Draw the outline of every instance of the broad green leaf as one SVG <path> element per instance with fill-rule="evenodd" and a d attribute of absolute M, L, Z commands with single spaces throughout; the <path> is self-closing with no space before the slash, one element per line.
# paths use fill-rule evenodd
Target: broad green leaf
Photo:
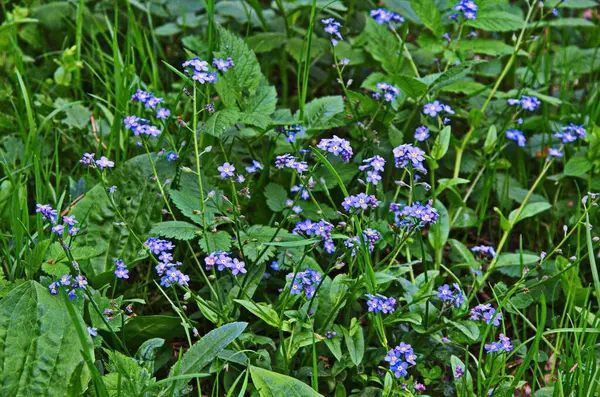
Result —
<path fill-rule="evenodd" d="M 494 269 L 511 277 L 520 277 L 522 273 L 521 264 L 524 268 L 524 266 L 531 266 L 536 264 L 540 259 L 538 255 L 527 253 L 519 254 L 521 253 L 503 253 L 499 255 L 497 263 Z"/>
<path fill-rule="evenodd" d="M 248 300 L 234 299 L 235 302 L 245 307 L 249 311 L 264 321 L 268 324 L 274 327 L 279 329 L 281 326 L 281 321 L 276 311 L 272 307 L 271 305 L 267 305 L 263 303 L 256 303 L 252 301 Z"/>
<path fill-rule="evenodd" d="M 201 229 L 194 225 L 184 221 L 167 221 L 156 224 L 152 229 L 150 233 L 153 235 L 157 235 L 163 237 L 179 240 L 191 240 L 195 238 L 201 230 Z"/>
<path fill-rule="evenodd" d="M 242 101 L 244 96 L 253 95 L 259 87 L 262 76 L 260 65 L 255 55 L 248 47 L 242 38 L 221 27 L 218 27 L 218 47 L 214 57 L 221 58 L 226 58 L 231 57 L 234 61 L 235 66 L 219 76 L 215 87 L 226 106 L 232 108 Z"/>
<path fill-rule="evenodd" d="M 442 204 L 440 200 L 437 200 L 434 206 L 438 213 L 438 217 L 437 221 L 434 225 L 430 226 L 430 231 L 428 237 L 430 243 L 434 249 L 439 250 L 443 249 L 447 241 L 449 234 L 450 229 L 448 212 L 444 205 Z"/>
<path fill-rule="evenodd" d="M 288 198 L 286 190 L 280 185 L 275 183 L 269 183 L 265 188 L 264 193 L 266 200 L 267 205 L 271 210 L 275 212 L 279 212 L 283 211 L 286 207 L 286 202 Z"/>
<path fill-rule="evenodd" d="M 456 328 L 468 338 L 473 341 L 477 340 L 479 336 L 479 329 L 476 323 L 470 320 L 466 320 L 462 321 L 448 321 Z"/>
<path fill-rule="evenodd" d="M 534 203 L 529 203 L 524 206 L 517 219 L 517 214 L 518 210 L 513 210 L 509 215 L 508 221 L 512 223 L 510 224 L 514 225 L 524 219 L 534 216 L 551 208 L 553 206 L 549 203 L 543 202 L 538 202 Z"/>
<path fill-rule="evenodd" d="M 452 248 L 453 252 L 456 252 L 462 259 L 465 263 L 475 268 L 479 266 L 479 264 L 475 258 L 472 252 L 461 242 L 457 240 L 453 239 L 449 239 L 448 242 Z"/>
<path fill-rule="evenodd" d="M 478 54 L 482 54 L 494 56 L 511 55 L 514 51 L 514 47 L 504 43 L 503 41 L 486 39 L 474 39 L 470 40 L 463 40 L 458 43 L 458 50 L 471 51 Z M 518 53 L 518 55 L 528 56 L 528 53 L 521 49 Z"/>
<path fill-rule="evenodd" d="M 128 345 L 129 346 L 139 347 L 148 339 L 160 337 L 168 341 L 175 338 L 184 337 L 185 333 L 179 317 L 175 316 L 158 315 L 146 316 L 139 315 L 129 319 L 126 323 L 123 331 Z"/>
<path fill-rule="evenodd" d="M 355 366 L 359 366 L 363 359 L 365 346 L 364 345 L 364 338 L 363 331 L 360 325 L 355 325 L 357 329 L 353 330 L 354 333 L 344 330 L 344 337 L 347 348 L 351 359 Z"/>
<path fill-rule="evenodd" d="M 115 396 L 132 397 L 136 396 L 143 397 L 150 397 L 157 394 L 144 389 L 152 386 L 157 381 L 152 376 L 150 372 L 133 358 L 127 356 L 117 351 L 105 349 L 108 359 L 107 369 L 111 372 L 103 377 L 104 383 L 111 396 Z"/>
<path fill-rule="evenodd" d="M 490 10 L 479 10 L 477 14 L 477 19 L 466 21 L 465 25 L 475 28 L 493 32 L 501 32 L 514 31 L 523 28 L 524 22 L 523 18 L 519 15 L 507 12 L 508 11 Z"/>
<path fill-rule="evenodd" d="M 91 352 L 91 338 L 87 337 L 89 346 L 82 347 L 74 325 L 69 315 L 63 299 L 58 296 L 51 296 L 47 288 L 34 281 L 28 281 L 15 288 L 4 298 L 0 302 L 0 395 L 8 397 L 27 396 L 65 396 L 70 385 L 79 390 L 85 390 L 90 379 L 89 371 L 83 360 L 81 349 L 85 348 Z M 81 319 L 81 326 L 85 325 Z"/>
<path fill-rule="evenodd" d="M 225 231 L 220 231 L 214 232 L 207 230 L 199 241 L 200 248 L 208 255 L 209 254 L 217 251 L 221 251 L 226 252 L 230 250 L 232 242 L 232 239 L 229 233 Z"/>
<path fill-rule="evenodd" d="M 250 372 L 253 384 L 257 390 L 260 397 L 321 397 L 321 395 L 315 391 L 308 385 L 294 378 L 254 366 L 250 366 Z"/>
<path fill-rule="evenodd" d="M 510 302 L 515 308 L 520 309 L 524 309 L 528 307 L 533 303 L 533 299 L 530 294 L 523 293 L 519 293 L 510 298 Z"/>
<path fill-rule="evenodd" d="M 564 27 L 587 28 L 593 28 L 596 26 L 593 22 L 583 18 L 559 18 L 547 21 L 541 21 L 538 27 Z M 536 25 L 530 23 L 528 27 L 532 27 Z"/>
<path fill-rule="evenodd" d="M 396 74 L 400 72 L 401 60 L 401 46 L 397 38 L 389 31 L 385 25 L 380 25 L 371 18 L 368 18 L 364 33 L 367 39 L 367 44 L 365 48 L 373 57 L 376 60 L 380 62 L 384 70 L 391 74 Z"/>
<path fill-rule="evenodd" d="M 438 38 L 442 36 L 443 30 L 441 19 L 441 14 L 436 4 L 433 0 L 411 0 L 411 6 L 413 10 L 417 15 L 423 24 L 433 32 Z"/>
<path fill-rule="evenodd" d="M 427 85 L 422 81 L 410 76 L 402 75 L 398 75 L 393 77 L 393 82 L 396 85 L 409 96 L 413 98 L 417 98 L 421 96 L 426 93 L 427 89 Z"/>
<path fill-rule="evenodd" d="M 304 125 L 307 129 L 318 130 L 322 130 L 329 129 L 341 126 L 346 123 L 344 115 L 344 104 L 342 96 L 325 96 L 313 100 L 306 105 L 304 116 Z"/>
<path fill-rule="evenodd" d="M 459 65 L 452 67 L 446 71 L 442 73 L 434 74 L 424 77 L 423 81 L 429 85 L 431 90 L 437 90 L 449 85 L 454 82 L 462 79 L 468 74 L 472 67 L 485 62 L 481 60 L 465 61 Z"/>
<path fill-rule="evenodd" d="M 236 339 L 247 327 L 247 323 L 241 322 L 233 322 L 222 326 L 208 333 L 186 351 L 179 362 L 172 367 L 169 376 L 174 376 L 177 369 L 177 375 L 187 375 L 200 372 L 203 368 L 214 360 L 218 354 Z M 174 382 L 175 389 L 180 390 L 188 381 L 182 380 Z"/>
<path fill-rule="evenodd" d="M 470 180 L 462 178 L 453 178 L 449 179 L 443 178 L 438 181 L 438 186 L 436 190 L 436 196 L 438 196 L 446 189 L 457 185 L 469 183 L 471 181 Z"/>
<path fill-rule="evenodd" d="M 133 158 L 118 166 L 108 177 L 107 186 L 117 186 L 117 191 L 112 194 L 120 213 L 128 224 L 129 228 L 121 225 L 122 220 L 113 207 L 102 184 L 95 185 L 78 203 L 74 205 L 69 214 L 74 215 L 79 222 L 87 222 L 86 232 L 75 239 L 73 245 L 74 251 L 80 247 L 93 247 L 101 254 L 90 259 L 89 266 L 85 265 L 86 275 L 91 279 L 114 268 L 114 258 L 121 258 L 127 265 L 139 258 L 140 247 L 137 237 L 143 241 L 147 238 L 153 224 L 162 218 L 161 209 L 165 203 L 156 196 L 160 193 L 156 182 L 151 179 L 153 172 L 148 156 L 144 154 Z M 156 171 L 162 184 L 174 176 L 174 166 L 165 160 L 158 160 L 154 157 Z M 137 239 L 131 234 L 130 229 L 136 234 Z"/>
<path fill-rule="evenodd" d="M 593 8 L 598 7 L 598 2 L 594 0 L 570 0 L 566 1 L 562 1 L 557 8 L 567 8 L 580 9 Z M 545 2 L 544 7 L 548 8 L 552 8 L 556 7 L 556 4 L 552 4 L 549 2 Z"/>
<path fill-rule="evenodd" d="M 253 262 L 257 260 L 262 250 L 266 248 L 265 252 L 260 259 L 259 263 L 265 262 L 275 254 L 275 247 L 271 246 L 267 246 L 263 243 L 271 242 L 271 238 L 275 235 L 277 228 L 261 225 L 254 225 L 240 233 L 244 255 L 249 258 Z M 276 241 L 280 241 L 289 234 L 285 229 L 280 229 L 278 233 Z"/>
<path fill-rule="evenodd" d="M 581 177 L 585 177 L 590 170 L 592 169 L 593 165 L 591 161 L 586 158 L 588 157 L 582 156 L 577 156 L 575 157 L 571 157 L 565 165 L 564 174 L 568 176 Z"/>
<path fill-rule="evenodd" d="M 287 37 L 285 33 L 273 32 L 262 32 L 251 35 L 247 38 L 246 43 L 255 53 L 259 53 L 268 52 L 285 44 Z"/>
<path fill-rule="evenodd" d="M 459 93 L 471 96 L 482 93 L 486 93 L 490 90 L 487 86 L 478 82 L 470 80 L 466 80 L 461 80 L 455 81 L 439 89 L 443 92 L 454 93 Z"/>
<path fill-rule="evenodd" d="M 218 137 L 220 136 L 235 124 L 239 120 L 240 116 L 240 111 L 233 109 L 224 109 L 215 112 L 207 121 L 205 125 L 202 128 L 202 132 Z"/>
<path fill-rule="evenodd" d="M 240 105 L 241 107 L 241 111 L 238 122 L 248 124 L 264 129 L 271 123 L 271 116 L 275 111 L 277 100 L 277 93 L 274 86 L 269 86 L 267 79 L 261 76 L 261 78 L 259 86 L 254 94 L 247 97 L 244 97 Z"/>
<path fill-rule="evenodd" d="M 473 380 L 471 375 L 468 369 L 464 363 L 456 356 L 452 355 L 450 360 L 453 374 L 456 384 L 457 397 L 469 397 L 473 396 Z M 464 375 L 459 375 L 458 370 L 459 366 L 462 370 Z"/>
<path fill-rule="evenodd" d="M 452 135 L 450 126 L 445 126 L 442 130 L 437 137 L 430 155 L 436 160 L 442 159 L 447 152 L 450 144 L 450 139 Z"/>

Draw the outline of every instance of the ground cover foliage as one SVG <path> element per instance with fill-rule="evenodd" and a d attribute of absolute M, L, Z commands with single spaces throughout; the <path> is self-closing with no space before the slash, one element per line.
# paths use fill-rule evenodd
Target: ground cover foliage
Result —
<path fill-rule="evenodd" d="M 8 396 L 396 396 L 597 396 L 600 392 L 600 281 L 597 269 L 600 113 L 598 4 L 592 0 L 521 1 L 495 0 L 286 1 L 96 0 L 44 1 L 1 2 L 0 63 L 0 396 Z"/>

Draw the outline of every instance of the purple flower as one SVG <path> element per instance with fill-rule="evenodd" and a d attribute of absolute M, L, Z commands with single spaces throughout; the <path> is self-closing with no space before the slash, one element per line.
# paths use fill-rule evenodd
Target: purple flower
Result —
<path fill-rule="evenodd" d="M 484 254 L 494 258 L 496 257 L 496 253 L 494 247 L 485 245 L 481 245 L 479 246 L 475 246 L 471 248 L 472 252 Z"/>
<path fill-rule="evenodd" d="M 348 162 L 353 154 L 353 150 L 350 145 L 349 141 L 340 138 L 335 135 L 330 139 L 322 139 L 317 146 L 321 150 L 330 152 L 335 156 L 340 156 L 344 162 Z"/>
<path fill-rule="evenodd" d="M 80 159 L 80 163 L 86 165 L 93 165 L 95 160 L 94 161 L 95 154 L 93 153 L 84 153 L 82 158 Z"/>
<path fill-rule="evenodd" d="M 378 24 L 386 24 L 397 23 L 401 24 L 401 23 L 405 22 L 405 18 L 395 13 L 384 8 L 375 9 L 370 11 L 370 16 L 375 19 Z"/>
<path fill-rule="evenodd" d="M 92 327 L 87 327 L 87 331 L 90 336 L 95 337 L 98 335 L 97 329 Z"/>
<path fill-rule="evenodd" d="M 48 286 L 49 290 L 52 295 L 57 295 L 60 287 L 60 283 L 58 282 L 53 282 Z"/>
<path fill-rule="evenodd" d="M 223 165 L 218 167 L 218 170 L 222 179 L 226 179 L 234 176 L 235 166 L 227 162 L 226 161 Z"/>
<path fill-rule="evenodd" d="M 58 216 L 56 210 L 52 208 L 49 204 L 36 204 L 36 213 L 40 213 L 42 215 L 42 219 L 45 220 L 50 220 L 51 223 L 55 224 Z"/>
<path fill-rule="evenodd" d="M 167 119 L 171 114 L 170 110 L 166 108 L 159 108 L 156 112 L 156 117 L 159 119 Z"/>
<path fill-rule="evenodd" d="M 550 148 L 548 152 L 548 156 L 551 157 L 559 158 L 563 157 L 563 153 L 557 148 Z"/>
<path fill-rule="evenodd" d="M 516 141 L 519 147 L 524 147 L 526 144 L 526 139 L 523 133 L 519 130 L 514 129 L 510 129 L 506 131 L 506 138 L 511 140 Z"/>
<path fill-rule="evenodd" d="M 436 117 L 438 113 L 442 112 L 443 108 L 439 101 L 436 100 L 436 101 L 429 103 L 425 105 L 423 110 L 424 114 L 428 115 L 432 117 Z"/>
<path fill-rule="evenodd" d="M 462 12 L 464 18 L 468 20 L 475 20 L 478 7 L 473 0 L 462 0 L 452 8 L 455 11 Z"/>
<path fill-rule="evenodd" d="M 62 276 L 61 276 L 60 280 L 60 284 L 64 286 L 70 286 L 71 282 L 71 276 L 67 274 L 66 274 Z"/>
<path fill-rule="evenodd" d="M 222 59 L 223 58 L 216 59 L 218 58 L 213 58 L 213 66 L 214 66 L 219 70 L 224 72 L 233 67 L 234 65 L 232 58 Z"/>
<path fill-rule="evenodd" d="M 430 136 L 430 132 L 428 128 L 424 126 L 422 126 L 417 128 L 414 137 L 417 140 L 421 142 L 425 141 Z"/>
<path fill-rule="evenodd" d="M 324 31 L 331 35 L 331 42 L 333 46 L 337 46 L 339 40 L 343 40 L 343 39 L 339 31 L 339 29 L 343 26 L 333 18 L 328 18 L 321 21 L 325 26 Z"/>
<path fill-rule="evenodd" d="M 239 273 L 245 274 L 247 272 L 245 268 L 245 263 L 242 261 L 240 261 L 234 257 L 231 269 L 233 275 L 237 275 Z"/>
<path fill-rule="evenodd" d="M 496 313 L 496 309 L 489 304 L 479 304 L 472 309 L 470 313 L 470 319 L 474 321 L 478 321 L 479 320 L 483 321 L 487 324 L 492 324 L 493 326 L 498 327 L 503 318 L 503 317 L 501 312 Z"/>
<path fill-rule="evenodd" d="M 459 365 L 458 364 L 455 368 L 455 376 L 454 374 L 455 379 L 457 379 L 461 378 L 464 374 L 464 369 Z"/>
<path fill-rule="evenodd" d="M 97 159 L 95 163 L 100 169 L 109 168 L 113 168 L 114 166 L 114 162 L 109 160 L 104 156 L 102 156 L 98 161 Z"/>
<path fill-rule="evenodd" d="M 252 166 L 248 166 L 246 167 L 246 171 L 249 173 L 255 173 L 259 171 L 257 170 L 263 170 L 263 167 L 261 163 L 255 160 L 252 160 Z"/>
<path fill-rule="evenodd" d="M 129 272 L 126 266 L 122 260 L 120 259 L 115 259 L 116 270 L 114 272 L 117 278 L 124 279 L 128 279 L 129 277 Z"/>
<path fill-rule="evenodd" d="M 393 149 L 393 153 L 395 160 L 395 166 L 398 168 L 406 168 L 411 164 L 414 169 L 422 173 L 428 173 L 423 164 L 425 152 L 420 149 L 413 146 L 409 144 L 403 144 Z"/>

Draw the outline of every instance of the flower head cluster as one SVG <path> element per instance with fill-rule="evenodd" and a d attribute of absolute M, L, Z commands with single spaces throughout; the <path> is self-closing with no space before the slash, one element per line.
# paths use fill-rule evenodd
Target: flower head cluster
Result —
<path fill-rule="evenodd" d="M 126 265 L 124 263 L 122 259 L 115 259 L 114 261 L 116 266 L 116 270 L 114 272 L 117 278 L 124 279 L 128 279 L 129 277 L 129 272 Z"/>
<path fill-rule="evenodd" d="M 444 104 L 437 100 L 426 104 L 423 109 L 423 113 L 432 117 L 436 117 L 440 113 L 444 112 L 451 115 L 455 114 L 452 108 L 448 105 Z"/>
<path fill-rule="evenodd" d="M 374 243 L 382 239 L 382 236 L 379 231 L 370 228 L 366 228 L 368 229 L 363 230 L 363 235 L 367 241 L 368 243 L 368 247 L 370 252 L 374 252 L 373 251 L 375 247 Z"/>
<path fill-rule="evenodd" d="M 393 349 L 389 351 L 384 360 L 390 364 L 390 369 L 394 374 L 396 378 L 404 377 L 408 376 L 407 369 L 410 365 L 416 365 L 416 358 L 417 358 L 411 345 L 402 342 Z"/>
<path fill-rule="evenodd" d="M 520 99 L 512 98 L 507 100 L 508 104 L 512 106 L 519 105 L 525 110 L 530 111 L 534 111 L 541 105 L 541 101 L 537 97 L 531 96 L 522 95 Z"/>
<path fill-rule="evenodd" d="M 353 154 L 353 150 L 350 145 L 349 141 L 340 138 L 335 135 L 330 139 L 322 139 L 317 146 L 321 150 L 330 152 L 335 156 L 340 156 L 344 162 L 348 162 Z"/>
<path fill-rule="evenodd" d="M 333 46 L 337 46 L 338 42 L 343 39 L 339 30 L 343 26 L 333 18 L 328 18 L 321 21 L 325 26 L 324 31 L 331 35 L 331 42 Z"/>
<path fill-rule="evenodd" d="M 154 137 L 158 137 L 162 133 L 159 128 L 150 124 L 150 121 L 133 115 L 125 117 L 124 122 L 125 128 L 131 130 L 135 136 L 144 135 Z"/>
<path fill-rule="evenodd" d="M 350 249 L 351 249 L 351 256 L 356 256 L 358 246 L 360 245 L 360 240 L 358 236 L 354 236 L 352 237 L 348 237 L 344 242 L 344 246 Z"/>
<path fill-rule="evenodd" d="M 571 124 L 562 128 L 562 132 L 555 133 L 553 136 L 561 140 L 562 143 L 570 143 L 574 142 L 578 139 L 585 139 L 587 132 L 583 126 L 579 126 L 572 123 Z"/>
<path fill-rule="evenodd" d="M 453 283 L 454 290 L 451 290 L 449 285 L 445 284 L 438 289 L 438 298 L 443 301 L 448 302 L 459 308 L 464 302 L 464 296 L 460 287 L 457 283 Z"/>
<path fill-rule="evenodd" d="M 376 92 L 372 94 L 373 98 L 379 100 L 382 96 L 385 102 L 393 102 L 396 98 L 396 96 L 400 95 L 401 91 L 396 87 L 392 85 L 387 83 L 379 82 L 376 87 L 384 93 Z"/>
<path fill-rule="evenodd" d="M 510 339 L 503 334 L 499 334 L 499 342 L 493 342 L 490 344 L 485 344 L 484 347 L 487 353 L 504 352 L 509 352 L 513 350 L 513 346 Z"/>
<path fill-rule="evenodd" d="M 524 147 L 526 144 L 526 138 L 523 133 L 522 131 L 515 129 L 510 129 L 506 131 L 506 137 L 507 139 L 515 141 L 519 147 Z"/>
<path fill-rule="evenodd" d="M 109 160 L 104 156 L 97 160 L 95 160 L 95 153 L 84 153 L 81 159 L 80 158 L 80 163 L 87 166 L 100 168 L 102 170 L 105 168 L 114 168 L 114 162 Z"/>
<path fill-rule="evenodd" d="M 413 168 L 422 173 L 428 173 L 424 166 L 423 162 L 425 158 L 425 152 L 417 147 L 415 147 L 410 144 L 403 144 L 393 149 L 393 153 L 395 161 L 396 168 L 406 168 L 410 163 Z"/>
<path fill-rule="evenodd" d="M 489 304 L 479 304 L 472 309 L 470 313 L 470 319 L 474 321 L 478 321 L 479 320 L 483 321 L 487 324 L 491 324 L 494 326 L 498 327 L 503 318 L 502 312 L 498 312 L 496 315 L 496 309 Z"/>
<path fill-rule="evenodd" d="M 207 61 L 203 61 L 196 57 L 186 61 L 181 64 L 187 74 L 188 72 L 188 68 L 192 67 L 192 79 L 199 82 L 200 84 L 211 83 L 217 83 L 217 74 L 214 72 L 209 72 L 208 67 L 209 65 Z"/>
<path fill-rule="evenodd" d="M 471 251 L 476 253 L 480 253 L 488 256 L 494 258 L 496 257 L 496 253 L 494 247 L 490 246 L 482 245 L 478 246 L 471 247 Z"/>
<path fill-rule="evenodd" d="M 88 283 L 85 277 L 80 274 L 74 278 L 68 274 L 64 274 L 66 275 L 61 276 L 59 280 L 52 283 L 48 286 L 49 290 L 52 295 L 57 295 L 62 287 L 63 288 L 68 289 L 68 296 L 71 301 L 77 296 L 76 289 L 84 289 L 87 287 Z"/>
<path fill-rule="evenodd" d="M 56 210 L 52 208 L 49 204 L 36 204 L 36 212 L 42 215 L 43 220 L 48 220 L 53 225 L 51 231 L 57 235 L 57 236 L 62 237 L 65 231 L 65 226 L 67 226 L 68 234 L 74 236 L 81 230 L 74 225 L 79 222 L 76 220 L 74 215 L 66 216 L 62 216 L 62 224 L 59 223 L 58 214 Z"/>
<path fill-rule="evenodd" d="M 461 12 L 465 19 L 470 20 L 476 20 L 476 15 L 478 8 L 474 1 L 470 0 L 462 0 L 452 8 L 454 9 L 452 10 L 460 12 L 450 16 L 451 19 L 455 19 L 459 16 Z"/>
<path fill-rule="evenodd" d="M 430 136 L 430 132 L 428 128 L 424 126 L 419 126 L 421 127 L 417 127 L 415 133 L 414 137 L 417 141 L 422 142 L 426 140 Z"/>
<path fill-rule="evenodd" d="M 369 312 L 378 313 L 380 312 L 384 314 L 390 314 L 394 312 L 396 303 L 396 299 L 389 297 L 389 298 L 382 295 L 365 295 L 368 299 L 367 304 L 368 310 Z"/>
<path fill-rule="evenodd" d="M 164 103 L 164 98 L 156 97 L 153 92 L 149 92 L 139 89 L 132 95 L 131 100 L 133 102 L 139 102 L 144 104 L 147 109 L 156 109 L 157 105 Z"/>
<path fill-rule="evenodd" d="M 222 271 L 226 268 L 230 269 L 233 275 L 236 275 L 240 273 L 245 274 L 247 271 L 245 267 L 245 263 L 241 261 L 236 258 L 231 258 L 230 253 L 219 251 L 212 253 L 207 257 L 205 259 L 206 270 L 212 270 L 216 265 L 218 271 Z"/>
<path fill-rule="evenodd" d="M 230 57 L 226 59 L 219 58 L 221 59 L 213 58 L 213 66 L 219 70 L 223 72 L 224 72 L 233 67 L 234 65 L 233 61 L 231 57 Z"/>
<path fill-rule="evenodd" d="M 321 273 L 315 270 L 309 268 L 302 272 L 293 273 L 293 272 L 286 275 L 287 284 L 286 287 L 289 288 L 292 295 L 300 295 L 304 293 L 309 300 L 315 295 L 317 287 L 322 281 L 322 277 Z"/>
<path fill-rule="evenodd" d="M 390 210 L 394 211 L 395 215 L 395 220 L 398 226 L 411 228 L 414 227 L 421 228 L 429 224 L 436 224 L 438 217 L 438 212 L 433 206 L 433 202 L 431 199 L 427 204 L 423 205 L 418 201 L 411 205 L 403 205 L 394 203 L 390 204 Z"/>
<path fill-rule="evenodd" d="M 324 242 L 324 247 L 327 253 L 332 254 L 335 250 L 335 245 L 331 237 L 331 232 L 333 229 L 333 225 L 323 220 L 315 223 L 308 219 L 304 221 L 298 222 L 292 231 L 293 234 L 298 234 L 303 233 L 308 236 L 317 236 L 321 238 Z"/>
<path fill-rule="evenodd" d="M 376 155 L 376 156 L 363 160 L 363 165 L 359 166 L 359 170 L 363 171 L 367 170 L 367 182 L 377 185 L 381 178 L 380 172 L 383 172 L 386 161 L 383 157 Z"/>
<path fill-rule="evenodd" d="M 170 241 L 160 239 L 156 237 L 149 237 L 144 244 L 158 259 L 159 263 L 155 268 L 158 275 L 161 276 L 161 285 L 168 287 L 173 284 L 188 285 L 190 278 L 177 268 L 181 266 L 181 262 L 173 262 L 173 256 L 171 252 L 175 247 Z"/>
<path fill-rule="evenodd" d="M 396 13 L 395 13 L 384 8 L 380 8 L 378 9 L 374 9 L 370 11 L 370 16 L 375 19 L 378 24 L 386 24 L 397 23 L 401 24 L 401 23 L 405 22 L 405 18 Z"/>
<path fill-rule="evenodd" d="M 288 153 L 280 156 L 276 156 L 275 164 L 276 168 L 280 169 L 284 168 L 288 168 L 296 170 L 300 174 L 308 170 L 308 164 L 304 161 L 297 161 L 296 157 Z"/>
<path fill-rule="evenodd" d="M 361 193 L 357 195 L 353 195 L 345 197 L 342 203 L 343 208 L 348 212 L 355 210 L 359 211 L 366 210 L 370 206 L 374 208 L 378 207 L 380 203 L 374 195 L 366 195 L 365 193 Z"/>

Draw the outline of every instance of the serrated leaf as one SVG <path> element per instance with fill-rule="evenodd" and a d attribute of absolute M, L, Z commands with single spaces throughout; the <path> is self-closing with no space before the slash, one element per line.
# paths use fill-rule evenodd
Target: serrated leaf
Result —
<path fill-rule="evenodd" d="M 465 51 L 473 51 L 474 53 L 494 56 L 511 55 L 514 51 L 514 47 L 507 44 L 500 40 L 480 39 L 474 39 L 470 40 L 463 40 L 458 43 L 458 49 Z M 518 53 L 518 55 L 528 56 L 528 53 L 521 49 Z"/>
<path fill-rule="evenodd" d="M 244 256 L 248 258 L 253 262 L 257 260 L 261 251 L 265 250 L 265 253 L 260 258 L 259 263 L 262 263 L 273 257 L 275 253 L 275 247 L 266 245 L 264 244 L 271 241 L 272 236 L 274 236 L 277 229 L 272 227 L 261 225 L 253 225 L 245 231 L 241 231 L 240 235 Z M 282 240 L 289 233 L 283 229 L 280 229 L 278 235 L 278 240 Z"/>
<path fill-rule="evenodd" d="M 275 87 L 268 85 L 268 82 L 262 75 L 259 86 L 254 94 L 244 98 L 244 99 L 241 103 L 241 113 L 239 117 L 239 122 L 256 126 L 264 130 L 271 122 L 271 116 L 274 112 L 276 108 L 277 98 L 277 93 Z"/>
<path fill-rule="evenodd" d="M 436 4 L 433 0 L 411 0 L 410 4 L 413 10 L 417 15 L 423 24 L 428 28 L 434 33 L 437 38 L 441 37 L 443 33 L 443 29 L 441 19 L 441 14 Z"/>
<path fill-rule="evenodd" d="M 224 109 L 215 112 L 206 122 L 206 123 L 202 128 L 202 132 L 218 137 L 220 136 L 235 124 L 239 120 L 240 116 L 240 111 L 233 109 Z"/>
<path fill-rule="evenodd" d="M 220 352 L 224 349 L 240 335 L 247 328 L 247 323 L 241 322 L 234 322 L 222 326 L 208 333 L 186 351 L 179 362 L 172 367 L 169 375 L 174 376 L 175 368 L 177 371 L 177 375 L 187 375 L 200 372 L 200 370 L 214 360 Z M 174 382 L 175 390 L 179 390 L 188 382 L 184 380 Z"/>
<path fill-rule="evenodd" d="M 253 383 L 260 397 L 279 397 L 283 396 L 288 397 L 321 397 L 321 395 L 313 390 L 310 386 L 294 378 L 254 366 L 250 366 L 250 372 Z"/>
<path fill-rule="evenodd" d="M 89 372 L 81 354 L 82 346 L 62 297 L 51 296 L 47 288 L 34 281 L 28 281 L 15 288 L 4 298 L 0 302 L 0 395 L 5 396 L 40 396 L 47 395 L 60 396 L 67 395 L 70 381 L 78 384 L 77 390 L 85 390 L 90 379 Z M 93 353 L 91 338 L 88 337 L 86 349 Z M 73 373 L 77 373 L 76 379 L 71 379 Z M 80 319 L 82 327 L 86 325 Z"/>
<path fill-rule="evenodd" d="M 306 105 L 304 116 L 304 125 L 307 129 L 318 130 L 322 130 L 334 128 L 344 125 L 346 123 L 344 115 L 344 102 L 342 96 L 325 96 L 313 100 Z"/>
<path fill-rule="evenodd" d="M 479 60 L 470 61 L 464 62 L 459 65 L 452 67 L 448 70 L 442 73 L 427 76 L 423 78 L 423 81 L 427 83 L 430 87 L 430 90 L 437 90 L 465 77 L 472 68 L 477 65 L 486 62 Z"/>
<path fill-rule="evenodd" d="M 226 252 L 230 250 L 232 241 L 232 239 L 228 232 L 222 231 L 212 232 L 207 230 L 203 235 L 199 242 L 200 247 L 202 251 L 208 254 L 218 251 Z"/>
<path fill-rule="evenodd" d="M 466 21 L 465 25 L 475 28 L 493 32 L 501 32 L 514 31 L 523 28 L 524 22 L 523 18 L 519 15 L 510 13 L 506 11 L 484 9 L 477 12 L 477 19 Z"/>
<path fill-rule="evenodd" d="M 367 40 L 367 46 L 364 48 L 372 55 L 374 59 L 380 62 L 384 70 L 391 74 L 397 74 L 400 70 L 402 54 L 401 53 L 401 47 L 396 37 L 390 32 L 388 30 L 385 25 L 380 25 L 371 18 L 368 18 L 364 33 L 365 33 Z"/>
<path fill-rule="evenodd" d="M 194 239 L 201 230 L 201 229 L 194 225 L 184 221 L 168 221 L 155 224 L 150 233 L 153 235 L 157 235 L 163 237 L 170 238 L 178 240 L 190 240 Z"/>
<path fill-rule="evenodd" d="M 417 98 L 421 96 L 426 93 L 427 89 L 427 84 L 415 78 L 409 76 L 403 75 L 394 76 L 393 82 L 403 91 L 409 96 L 413 98 Z"/>
<path fill-rule="evenodd" d="M 275 212 L 281 212 L 287 207 L 286 204 L 287 199 L 288 199 L 286 190 L 280 185 L 275 183 L 269 183 L 265 188 L 264 193 L 268 207 Z"/>

